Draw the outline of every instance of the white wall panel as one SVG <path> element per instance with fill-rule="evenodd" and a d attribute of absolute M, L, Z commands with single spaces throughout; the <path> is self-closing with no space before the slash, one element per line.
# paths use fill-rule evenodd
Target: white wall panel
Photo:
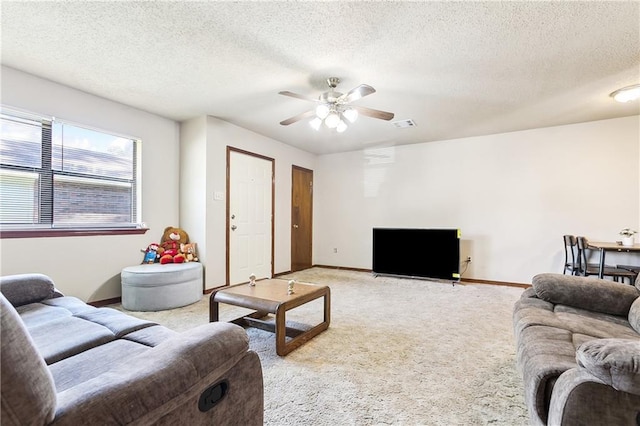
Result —
<path fill-rule="evenodd" d="M 165 226 L 179 225 L 179 127 L 176 122 L 12 69 L 2 66 L 1 88 L 3 105 L 51 116 L 96 128 L 142 139 L 142 219 L 150 229 L 145 235 L 11 239 L 0 240 L 0 273 L 4 275 L 20 273 L 37 272 L 51 276 L 61 291 L 87 301 L 102 300 L 120 296 L 120 273 L 122 268 L 141 263 L 143 255 L 140 250 L 159 240 Z"/>
<path fill-rule="evenodd" d="M 639 228 L 639 116 L 495 135 L 321 156 L 317 159 L 314 213 L 315 264 L 371 268 L 372 227 L 460 228 L 462 232 L 462 258 L 471 255 L 473 261 L 463 277 L 527 283 L 535 273 L 563 270 L 562 234 L 569 233 L 586 236 L 594 240 L 614 241 L 619 238 L 618 231 L 625 227 Z M 634 261 L 634 257 L 624 257 L 620 260 Z"/>

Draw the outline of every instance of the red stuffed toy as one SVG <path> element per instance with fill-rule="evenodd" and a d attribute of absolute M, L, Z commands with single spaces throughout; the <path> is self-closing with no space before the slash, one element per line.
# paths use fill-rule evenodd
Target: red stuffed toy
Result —
<path fill-rule="evenodd" d="M 181 244 L 185 244 L 189 242 L 188 234 L 183 229 L 172 227 L 167 227 L 164 231 L 158 250 L 161 264 L 174 263 L 183 263 L 185 260 L 185 256 L 180 250 Z"/>

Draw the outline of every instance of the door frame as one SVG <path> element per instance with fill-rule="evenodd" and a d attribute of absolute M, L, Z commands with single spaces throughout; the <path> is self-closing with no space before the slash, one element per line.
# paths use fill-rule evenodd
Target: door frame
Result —
<path fill-rule="evenodd" d="M 229 217 L 230 213 L 230 161 L 231 153 L 233 152 L 269 161 L 271 162 L 271 170 L 272 174 L 271 179 L 271 260 L 271 278 L 274 274 L 274 248 L 275 234 L 274 235 L 275 225 L 275 159 L 259 154 L 233 147 L 228 145 L 226 151 L 226 210 L 225 214 L 226 234 L 226 246 L 225 250 L 226 254 L 226 272 L 225 285 L 230 286 L 230 221 Z"/>

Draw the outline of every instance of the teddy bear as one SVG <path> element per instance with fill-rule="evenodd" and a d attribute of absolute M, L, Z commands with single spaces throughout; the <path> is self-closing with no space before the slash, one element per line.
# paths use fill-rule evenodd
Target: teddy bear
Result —
<path fill-rule="evenodd" d="M 180 250 L 181 244 L 187 244 L 189 240 L 188 234 L 183 229 L 170 226 L 164 230 L 157 252 L 160 257 L 160 264 L 175 263 L 183 263 L 186 257 Z"/>
<path fill-rule="evenodd" d="M 188 243 L 186 244 L 181 244 L 181 251 L 185 256 L 185 262 L 198 262 L 198 258 L 196 254 L 196 243 Z"/>

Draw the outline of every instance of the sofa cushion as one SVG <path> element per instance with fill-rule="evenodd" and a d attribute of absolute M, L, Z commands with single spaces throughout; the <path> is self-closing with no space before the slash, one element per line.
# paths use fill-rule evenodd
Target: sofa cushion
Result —
<path fill-rule="evenodd" d="M 42 274 L 23 274 L 19 275 L 0 277 L 0 290 L 9 302 L 15 307 L 41 301 L 41 300 L 51 298 L 55 296 L 55 289 L 53 281 L 48 277 Z"/>
<path fill-rule="evenodd" d="M 629 312 L 628 319 L 630 325 L 636 332 L 640 333 L 640 299 L 638 297 L 632 305 Z"/>
<path fill-rule="evenodd" d="M 47 364 L 51 364 L 65 358 L 75 355 L 88 349 L 105 343 L 115 339 L 114 334 L 108 329 L 100 325 L 74 317 L 68 317 L 55 320 L 43 324 L 29 329 L 29 332 L 35 343 L 37 348 Z"/>
<path fill-rule="evenodd" d="M 21 306 L 17 309 L 38 349 L 48 365 L 135 332 L 150 327 L 156 326 L 157 324 L 130 316 L 111 308 L 96 308 L 85 303 L 74 297 L 65 296 Z"/>
<path fill-rule="evenodd" d="M 51 306 L 41 303 L 31 303 L 31 304 L 19 306 L 16 309 L 19 314 L 22 321 L 28 329 L 56 320 L 63 318 L 69 318 L 73 314 L 66 309 Z"/>
<path fill-rule="evenodd" d="M 537 297 L 554 304 L 567 305 L 587 310 L 626 317 L 632 304 L 640 295 L 639 291 L 635 287 L 614 282 L 595 278 L 586 279 L 582 277 L 570 276 L 559 274 L 546 273 L 536 275 L 533 279 L 532 284 Z"/>
<path fill-rule="evenodd" d="M 600 380 L 618 390 L 634 394 L 640 394 L 640 339 L 600 339 L 587 342 L 579 346 L 576 356 L 577 363 L 583 367 Z"/>
<path fill-rule="evenodd" d="M 76 315 L 83 312 L 98 309 L 88 304 L 75 297 L 69 296 L 55 298 L 43 300 L 41 303 L 50 306 L 62 308 L 68 310 L 71 314 Z"/>
<path fill-rule="evenodd" d="M 49 366 L 51 372 L 53 376 L 57 392 L 61 392 L 80 384 L 93 379 L 115 368 L 131 365 L 131 360 L 138 355 L 151 349 L 149 346 L 139 344 L 123 339 L 118 339 L 90 349 L 71 357 L 66 358 Z"/>
<path fill-rule="evenodd" d="M 2 425 L 48 424 L 53 421 L 56 407 L 56 396 L 53 379 L 44 361 L 37 351 L 34 344 L 29 335 L 17 312 L 5 297 L 0 294 L 0 313 L 1 317 L 0 326 L 2 331 L 0 387 L 3 391 L 1 395 L 1 413 Z"/>
<path fill-rule="evenodd" d="M 145 328 L 157 325 L 156 323 L 139 319 L 135 317 L 127 315 L 117 310 L 109 308 L 102 308 L 80 313 L 76 315 L 77 317 L 103 326 L 110 330 L 118 339 L 129 333 Z"/>
<path fill-rule="evenodd" d="M 162 326 L 154 326 L 152 327 L 147 327 L 127 334 L 121 338 L 137 343 L 148 346 L 153 347 L 170 338 L 177 336 L 179 333 Z"/>
<path fill-rule="evenodd" d="M 637 338 L 637 332 L 630 327 L 625 317 L 609 315 L 597 312 L 593 312 L 562 305 L 557 305 L 535 298 L 526 298 L 518 301 L 513 315 L 515 336 L 519 340 L 526 329 L 535 326 L 544 326 L 561 330 L 574 334 L 589 336 L 593 338 Z"/>

